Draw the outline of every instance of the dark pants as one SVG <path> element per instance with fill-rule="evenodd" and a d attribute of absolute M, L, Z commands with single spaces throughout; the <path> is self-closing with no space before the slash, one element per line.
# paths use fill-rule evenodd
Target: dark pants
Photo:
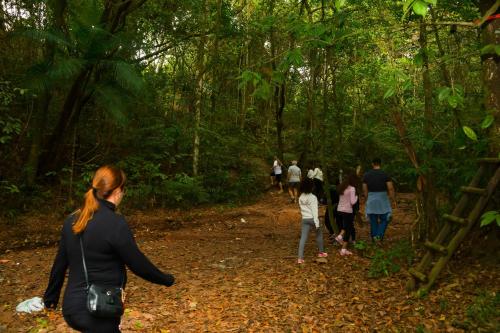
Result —
<path fill-rule="evenodd" d="M 342 222 L 342 226 L 345 231 L 345 233 L 343 239 L 345 241 L 349 241 L 350 237 L 354 242 L 355 240 L 356 234 L 354 226 L 354 213 L 351 213 L 339 212 Z"/>
<path fill-rule="evenodd" d="M 317 198 L 319 203 L 323 203 L 323 182 L 320 180 L 316 178 L 314 178 L 313 181 L 314 184 L 313 193 Z"/>
<path fill-rule="evenodd" d="M 68 315 L 64 315 L 64 319 L 70 327 L 78 331 L 86 333 L 121 333 L 119 327 L 121 317 L 115 318 L 101 318 L 93 317 L 90 313 L 86 312 L 74 314 Z"/>
<path fill-rule="evenodd" d="M 325 220 L 325 225 L 330 235 L 334 235 L 334 230 L 333 230 L 329 216 L 329 211 L 327 208 L 325 212 L 325 217 L 324 222 Z M 342 221 L 340 216 L 336 209 L 337 208 L 334 208 L 333 217 L 337 225 L 339 231 L 339 233 L 342 228 Z M 333 206 L 336 207 L 336 206 L 337 205 Z"/>

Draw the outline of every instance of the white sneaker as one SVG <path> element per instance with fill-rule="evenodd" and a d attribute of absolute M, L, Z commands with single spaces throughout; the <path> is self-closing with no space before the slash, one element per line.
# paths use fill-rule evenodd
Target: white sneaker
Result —
<path fill-rule="evenodd" d="M 352 252 L 351 252 L 346 249 L 341 249 L 340 254 L 341 256 L 352 255 Z"/>

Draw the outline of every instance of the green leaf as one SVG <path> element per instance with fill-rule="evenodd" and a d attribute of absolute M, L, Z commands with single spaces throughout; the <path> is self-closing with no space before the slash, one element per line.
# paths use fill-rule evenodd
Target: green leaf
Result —
<path fill-rule="evenodd" d="M 387 99 L 391 97 L 395 94 L 395 89 L 391 87 L 391 88 L 388 89 L 385 93 L 383 97 L 385 99 Z"/>
<path fill-rule="evenodd" d="M 460 98 L 456 95 L 450 95 L 447 100 L 449 105 L 453 108 L 456 108 L 458 105 L 460 101 Z"/>
<path fill-rule="evenodd" d="M 480 225 L 481 227 L 486 226 L 490 224 L 494 221 L 496 221 L 498 224 L 498 220 L 500 217 L 500 213 L 496 211 L 489 211 L 485 213 L 484 213 L 481 218 L 481 222 Z"/>
<path fill-rule="evenodd" d="M 496 45 L 495 48 L 495 50 L 496 54 L 500 56 L 500 45 Z"/>
<path fill-rule="evenodd" d="M 482 47 L 480 51 L 481 55 L 490 54 L 495 54 L 496 52 L 496 46 L 493 44 L 489 44 Z"/>
<path fill-rule="evenodd" d="M 337 10 L 340 10 L 345 4 L 346 0 L 335 0 L 335 6 Z"/>
<path fill-rule="evenodd" d="M 481 128 L 485 129 L 489 127 L 493 123 L 494 119 L 493 115 L 489 114 L 490 115 L 487 115 L 481 124 Z"/>
<path fill-rule="evenodd" d="M 427 3 L 435 6 L 436 4 L 437 6 L 437 0 L 423 0 Z"/>
<path fill-rule="evenodd" d="M 424 60 L 423 62 L 423 57 L 422 53 L 419 52 L 419 53 L 415 55 L 414 60 L 415 65 L 421 67 L 419 66 L 423 66 Z"/>
<path fill-rule="evenodd" d="M 428 4 L 425 2 L 421 0 L 416 0 L 412 7 L 413 9 L 413 10 L 417 15 L 424 16 L 426 15 L 427 11 Z"/>
<path fill-rule="evenodd" d="M 439 102 L 442 102 L 448 99 L 449 95 L 450 97 L 451 89 L 448 87 L 443 87 L 439 93 L 438 98 Z"/>
<path fill-rule="evenodd" d="M 476 141 L 478 140 L 477 137 L 476 133 L 471 128 L 467 126 L 463 126 L 463 128 L 462 128 L 466 136 L 470 138 L 471 140 Z"/>

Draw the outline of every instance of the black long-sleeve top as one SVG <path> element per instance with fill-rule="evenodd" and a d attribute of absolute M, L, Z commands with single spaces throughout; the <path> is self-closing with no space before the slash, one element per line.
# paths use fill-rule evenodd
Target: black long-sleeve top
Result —
<path fill-rule="evenodd" d="M 144 279 L 160 285 L 171 286 L 174 282 L 174 277 L 170 274 L 165 274 L 155 267 L 138 248 L 131 231 L 123 216 L 116 213 L 114 204 L 104 200 L 99 200 L 100 206 L 88 223 L 82 237 L 89 282 L 107 286 L 118 286 L 126 284 L 126 274 L 125 265 L 134 273 Z M 52 308 L 57 307 L 67 268 L 69 268 L 68 283 L 64 293 L 63 314 L 68 315 L 86 311 L 86 285 L 79 239 L 80 235 L 75 235 L 72 230 L 72 226 L 78 216 L 72 215 L 65 220 L 57 254 L 51 271 L 49 283 L 44 295 L 45 307 Z"/>

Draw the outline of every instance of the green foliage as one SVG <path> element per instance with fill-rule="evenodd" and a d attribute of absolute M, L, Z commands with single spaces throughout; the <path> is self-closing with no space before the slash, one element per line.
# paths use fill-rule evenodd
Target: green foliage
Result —
<path fill-rule="evenodd" d="M 485 212 L 481 217 L 481 221 L 480 226 L 483 227 L 489 225 L 494 222 L 500 227 L 500 211 L 487 211 L 489 212 Z"/>
<path fill-rule="evenodd" d="M 467 137 L 474 141 L 478 141 L 477 135 L 476 134 L 474 130 L 467 126 L 463 126 L 462 128 L 464 132 Z"/>
<path fill-rule="evenodd" d="M 414 256 L 413 250 L 410 244 L 406 241 L 403 241 L 396 244 L 391 248 L 387 250 L 379 249 L 376 250 L 371 262 L 368 277 L 376 278 L 384 276 L 388 276 L 393 273 L 399 272 L 402 264 L 411 264 Z"/>
<path fill-rule="evenodd" d="M 487 332 L 498 332 L 500 329 L 500 293 L 496 292 L 486 292 L 482 291 L 474 300 L 473 303 L 468 306 L 466 311 L 467 317 L 465 324 L 471 329 Z"/>
<path fill-rule="evenodd" d="M 414 13 L 421 16 L 425 16 L 427 13 L 429 4 L 430 5 L 435 5 L 437 4 L 437 0 L 405 0 L 404 4 L 403 5 L 403 10 L 406 16 L 411 8 L 414 12 Z"/>
<path fill-rule="evenodd" d="M 0 144 L 5 144 L 12 140 L 13 136 L 20 133 L 21 131 L 21 121 L 18 119 L 8 116 L 4 119 L 0 119 Z"/>

